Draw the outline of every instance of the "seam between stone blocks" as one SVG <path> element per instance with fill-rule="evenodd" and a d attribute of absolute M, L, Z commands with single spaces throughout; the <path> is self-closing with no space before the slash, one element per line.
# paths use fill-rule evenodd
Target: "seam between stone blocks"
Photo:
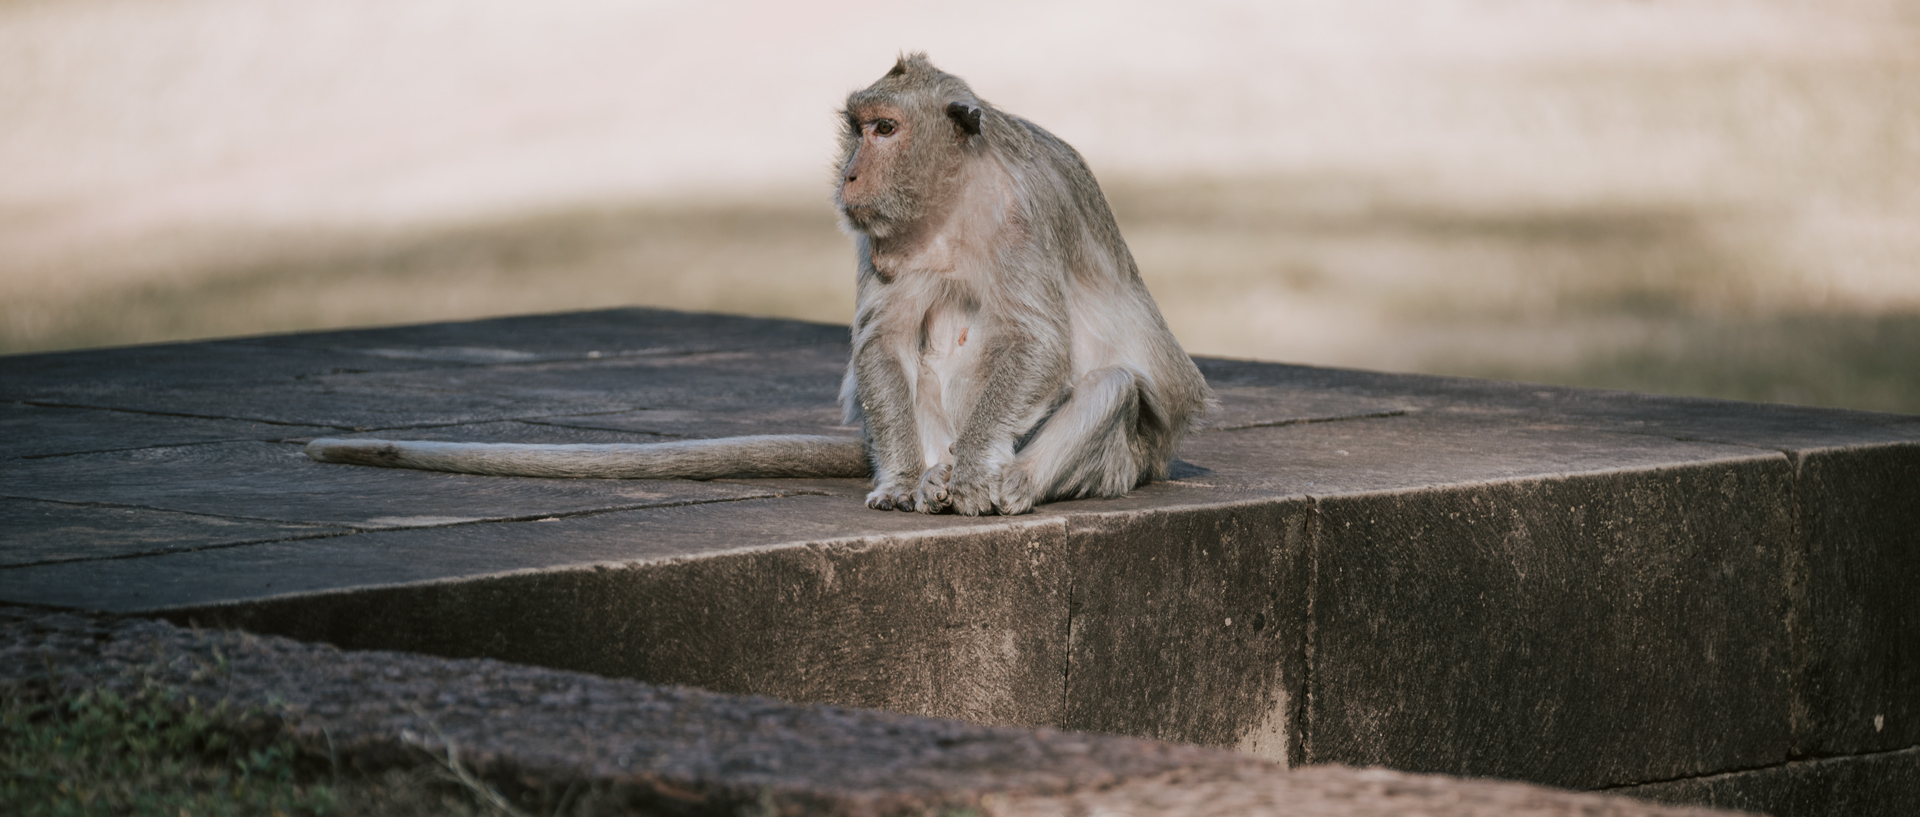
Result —
<path fill-rule="evenodd" d="M 320 522 L 291 522 L 269 518 L 187 511 L 156 506 L 95 501 L 58 500 L 24 496 L 0 495 L 0 499 L 45 502 L 64 505 L 125 510 L 140 510 L 203 517 L 289 525 L 306 525 L 321 529 L 309 535 L 294 535 L 163 550 L 150 550 L 106 556 L 48 560 L 22 564 L 0 565 L 0 571 L 27 569 L 80 562 L 97 562 L 170 556 L 260 545 L 333 539 L 365 534 L 439 529 L 498 524 L 515 524 L 555 519 L 581 518 L 616 512 L 774 499 L 800 495 L 820 495 L 802 491 L 789 494 L 687 500 L 676 502 L 525 515 L 516 517 L 482 519 L 441 524 L 404 527 L 362 527 L 351 524 Z"/>
<path fill-rule="evenodd" d="M 1074 593 L 1077 564 L 1073 557 L 1074 518 L 1069 514 L 1062 521 L 1061 559 L 1064 566 L 1063 611 L 1064 622 L 1062 644 L 1063 651 L 1059 725 L 1064 729 L 1074 728 L 1071 723 L 1073 703 L 1071 683 L 1074 655 L 1073 645 Z"/>
<path fill-rule="evenodd" d="M 301 422 L 245 417 L 150 410 L 26 399 L 11 401 L 31 406 L 46 408 L 61 408 L 106 411 L 153 416 L 250 422 L 270 425 L 311 428 L 335 428 L 344 431 L 353 430 L 346 427 L 322 423 Z M 182 443 L 186 445 L 195 443 Z"/>
<path fill-rule="evenodd" d="M 1807 745 L 1812 739 L 1803 668 L 1806 657 L 1800 647 L 1807 614 L 1811 609 L 1811 553 L 1803 480 L 1806 457 L 1802 452 L 1783 450 L 1791 469 L 1787 488 L 1790 513 L 1790 528 L 1783 568 L 1783 589 L 1786 595 L 1783 616 L 1783 628 L 1786 637 L 1788 757 L 1790 761 L 1808 757 Z"/>
<path fill-rule="evenodd" d="M 1317 692 L 1316 652 L 1317 644 L 1317 609 L 1321 587 L 1320 576 L 1320 547 L 1322 520 L 1321 497 L 1308 495 L 1305 545 L 1307 560 L 1307 570 L 1304 631 L 1301 642 L 1301 692 L 1303 700 L 1299 704 L 1298 742 L 1299 748 L 1297 765 L 1305 765 L 1314 761 L 1312 746 L 1314 737 L 1313 716 Z M 1294 765 L 1293 758 L 1289 757 L 1290 765 Z"/>
<path fill-rule="evenodd" d="M 1887 758 L 1910 753 L 1920 753 L 1920 744 L 1895 749 L 1836 755 L 1791 758 L 1777 762 L 1750 766 L 1735 767 L 1706 773 L 1613 784 L 1590 789 L 1597 792 L 1615 791 L 1644 786 L 1707 780 L 1731 776 L 1820 763 Z"/>

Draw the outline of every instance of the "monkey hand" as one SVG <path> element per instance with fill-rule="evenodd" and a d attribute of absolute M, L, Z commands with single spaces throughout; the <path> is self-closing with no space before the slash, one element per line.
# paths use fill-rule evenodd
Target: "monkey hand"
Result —
<path fill-rule="evenodd" d="M 923 513 L 933 514 L 945 512 L 952 509 L 949 486 L 952 473 L 952 464 L 940 463 L 928 469 L 923 476 L 914 495 L 915 509 Z"/>
<path fill-rule="evenodd" d="M 866 503 L 869 508 L 880 510 L 895 510 L 910 511 L 915 509 L 915 500 L 912 490 L 902 487 L 898 482 L 882 481 L 866 498 Z"/>

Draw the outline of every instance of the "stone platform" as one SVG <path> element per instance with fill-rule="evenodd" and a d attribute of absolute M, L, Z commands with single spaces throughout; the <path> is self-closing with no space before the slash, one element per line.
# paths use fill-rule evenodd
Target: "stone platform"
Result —
<path fill-rule="evenodd" d="M 1185 445 L 1174 478 L 1117 500 L 1056 503 L 1022 518 L 969 519 L 867 511 L 854 480 L 560 481 L 433 474 L 310 463 L 298 445 L 314 435 L 591 443 L 836 429 L 835 395 L 846 352 L 844 327 L 640 309 L 0 358 L 0 601 L 149 615 L 361 648 L 491 658 L 642 680 L 1018 726 L 1052 726 L 1226 747 L 1294 765 L 1332 763 L 1504 778 L 1794 814 L 1903 812 L 1920 797 L 1920 418 L 1222 360 L 1200 361 L 1223 406 Z"/>

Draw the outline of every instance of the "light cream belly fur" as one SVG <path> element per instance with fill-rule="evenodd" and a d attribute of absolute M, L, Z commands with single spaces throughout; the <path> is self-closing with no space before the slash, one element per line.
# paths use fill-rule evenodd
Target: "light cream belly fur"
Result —
<path fill-rule="evenodd" d="M 954 462 L 950 448 L 980 389 L 975 375 L 980 371 L 979 358 L 987 340 L 965 311 L 955 306 L 937 305 L 927 314 L 924 324 L 925 342 L 917 361 L 916 402 L 922 457 L 926 467 Z"/>

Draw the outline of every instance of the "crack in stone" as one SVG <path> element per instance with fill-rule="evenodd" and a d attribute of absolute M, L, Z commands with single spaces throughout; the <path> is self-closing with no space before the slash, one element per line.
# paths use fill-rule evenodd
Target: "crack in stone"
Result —
<path fill-rule="evenodd" d="M 1752 766 L 1736 767 L 1708 773 L 1637 781 L 1598 787 L 1590 791 L 1607 792 L 1652 785 L 1705 780 L 1793 767 L 1843 762 L 1853 760 L 1896 756 L 1910 754 L 1920 758 L 1920 744 L 1891 750 L 1805 757 L 1798 759 L 1789 759 L 1779 762 Z"/>
<path fill-rule="evenodd" d="M 1370 419 L 1375 419 L 1405 416 L 1411 413 L 1412 409 L 1394 409 L 1377 412 L 1327 417 L 1292 418 L 1275 421 L 1250 423 L 1238 425 L 1202 428 L 1196 433 L 1282 427 Z"/>

